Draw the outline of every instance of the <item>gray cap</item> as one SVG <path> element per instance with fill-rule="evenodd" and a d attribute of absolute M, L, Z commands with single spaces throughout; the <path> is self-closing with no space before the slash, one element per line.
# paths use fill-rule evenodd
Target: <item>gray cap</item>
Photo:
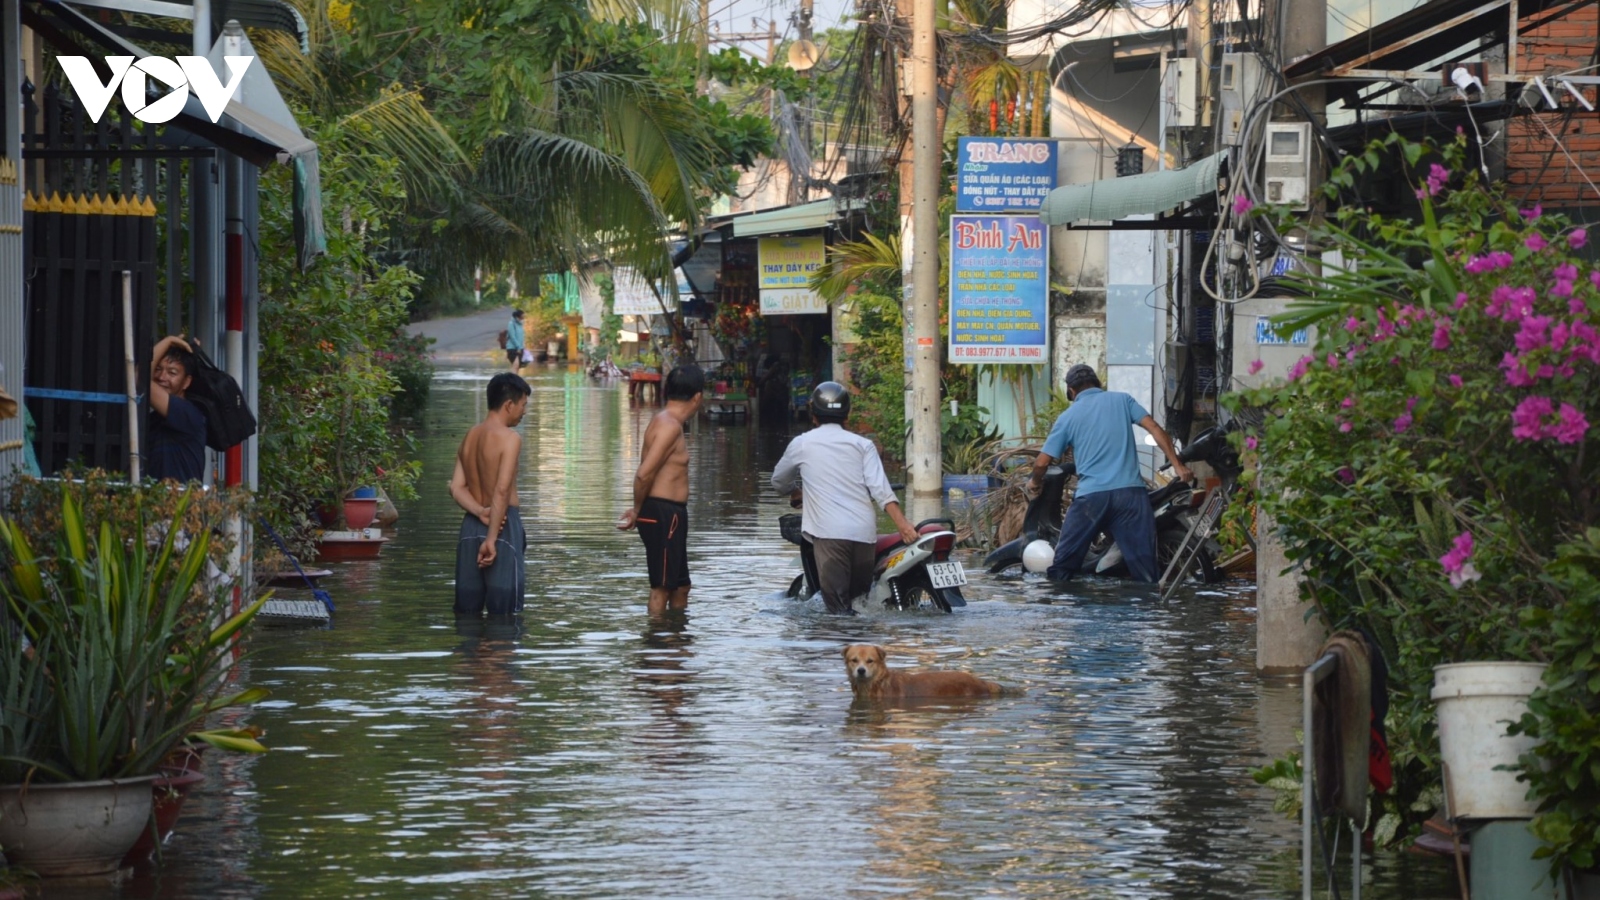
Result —
<path fill-rule="evenodd" d="M 1066 374 L 1064 381 L 1068 387 L 1077 387 L 1083 384 L 1091 382 L 1098 383 L 1098 377 L 1094 369 L 1089 365 L 1080 363 L 1071 367 Z"/>

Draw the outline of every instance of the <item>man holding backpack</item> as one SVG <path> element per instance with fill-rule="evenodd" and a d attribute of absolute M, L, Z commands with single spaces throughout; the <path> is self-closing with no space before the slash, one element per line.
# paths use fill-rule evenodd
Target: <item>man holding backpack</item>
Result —
<path fill-rule="evenodd" d="M 207 432 L 207 417 L 200 407 L 185 397 L 198 366 L 192 347 L 183 338 L 168 335 L 153 348 L 149 393 L 152 412 L 145 471 L 150 479 L 159 481 L 169 479 L 184 483 L 203 480 Z"/>

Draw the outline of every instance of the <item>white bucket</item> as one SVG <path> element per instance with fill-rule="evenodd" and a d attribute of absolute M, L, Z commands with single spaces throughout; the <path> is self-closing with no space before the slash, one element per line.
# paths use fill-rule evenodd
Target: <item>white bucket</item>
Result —
<path fill-rule="evenodd" d="M 1525 735 L 1507 736 L 1507 724 L 1518 721 L 1527 710 L 1527 698 L 1540 684 L 1545 664 L 1516 662 L 1480 662 L 1435 666 L 1435 681 L 1431 696 L 1436 705 L 1442 759 L 1446 770 L 1447 817 L 1487 819 L 1532 818 L 1538 804 L 1526 798 L 1528 784 L 1517 781 L 1515 771 L 1496 769 L 1517 764 L 1519 756 L 1536 743 Z"/>

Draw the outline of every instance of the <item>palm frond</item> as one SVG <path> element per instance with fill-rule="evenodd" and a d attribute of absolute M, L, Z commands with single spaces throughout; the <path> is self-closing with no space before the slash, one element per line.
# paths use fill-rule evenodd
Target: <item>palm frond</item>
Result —
<path fill-rule="evenodd" d="M 898 235 L 890 235 L 885 240 L 867 232 L 862 241 L 839 243 L 830 248 L 826 262 L 813 276 L 810 285 L 813 290 L 831 302 L 847 294 L 851 288 L 864 279 L 898 279 L 902 272 L 901 250 Z"/>

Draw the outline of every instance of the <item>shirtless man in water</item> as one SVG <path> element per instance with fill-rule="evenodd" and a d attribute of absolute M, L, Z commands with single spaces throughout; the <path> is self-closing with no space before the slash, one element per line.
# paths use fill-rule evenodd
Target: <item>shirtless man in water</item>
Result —
<path fill-rule="evenodd" d="M 531 390 L 526 381 L 514 373 L 505 372 L 492 377 L 487 388 L 488 412 L 484 420 L 469 431 L 459 448 L 450 485 L 451 497 L 465 510 L 457 550 L 455 609 L 457 616 L 508 615 L 520 612 L 523 606 L 525 535 L 516 492 L 516 476 L 523 439 L 514 429 L 524 417 Z"/>
<path fill-rule="evenodd" d="M 648 613 L 653 618 L 661 616 L 667 609 L 686 610 L 691 583 L 687 563 L 688 450 L 683 434 L 684 426 L 700 409 L 705 379 L 702 370 L 692 365 L 675 367 L 664 380 L 666 407 L 652 418 L 644 436 L 640 462 L 634 480 L 634 505 L 623 514 L 617 525 L 620 531 L 637 527 L 646 549 L 650 586 Z"/>

